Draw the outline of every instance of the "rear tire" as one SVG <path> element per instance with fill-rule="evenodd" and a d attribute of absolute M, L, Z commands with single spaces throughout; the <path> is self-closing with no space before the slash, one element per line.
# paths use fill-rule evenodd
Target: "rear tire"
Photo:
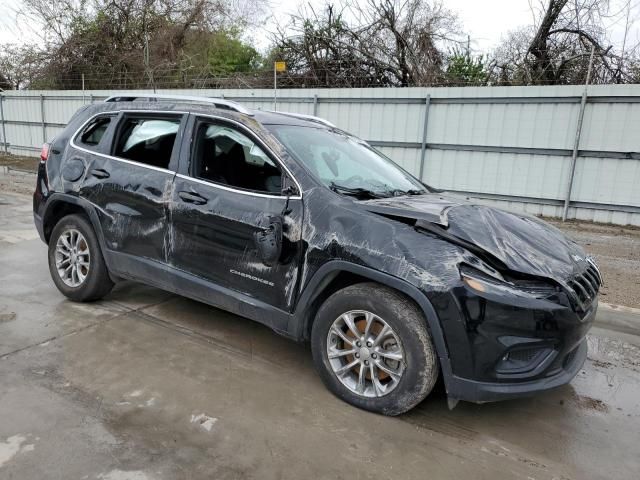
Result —
<path fill-rule="evenodd" d="M 343 400 L 357 407 L 387 415 L 398 415 L 409 410 L 421 402 L 431 391 L 439 375 L 439 363 L 423 314 L 413 302 L 401 294 L 389 288 L 373 283 L 362 283 L 347 287 L 335 293 L 324 302 L 318 311 L 312 328 L 311 344 L 314 363 L 323 381 L 330 391 Z"/>
<path fill-rule="evenodd" d="M 82 215 L 74 214 L 63 217 L 54 227 L 48 244 L 48 259 L 50 274 L 57 288 L 66 296 L 72 300 L 80 302 L 87 302 L 97 300 L 109 293 L 114 285 L 109 276 L 96 235 L 89 221 Z"/>

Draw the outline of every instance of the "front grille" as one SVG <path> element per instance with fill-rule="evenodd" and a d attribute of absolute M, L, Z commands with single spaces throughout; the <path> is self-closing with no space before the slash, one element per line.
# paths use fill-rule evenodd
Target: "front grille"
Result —
<path fill-rule="evenodd" d="M 496 366 L 496 373 L 500 376 L 504 377 L 517 375 L 522 378 L 537 374 L 540 367 L 553 352 L 552 348 L 548 345 L 538 345 L 529 347 L 517 347 L 510 350 L 501 357 Z"/>
<path fill-rule="evenodd" d="M 567 282 L 570 295 L 579 310 L 585 312 L 596 297 L 602 284 L 602 278 L 598 269 L 594 262 L 589 259 L 588 268 L 583 272 L 575 276 Z"/>

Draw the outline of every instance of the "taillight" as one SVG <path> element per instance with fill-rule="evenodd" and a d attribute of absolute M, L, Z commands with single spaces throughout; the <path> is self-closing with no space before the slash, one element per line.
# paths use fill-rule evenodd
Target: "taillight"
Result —
<path fill-rule="evenodd" d="M 49 154 L 50 146 L 48 143 L 44 143 L 41 149 L 40 158 L 41 162 L 46 162 L 48 158 Z"/>

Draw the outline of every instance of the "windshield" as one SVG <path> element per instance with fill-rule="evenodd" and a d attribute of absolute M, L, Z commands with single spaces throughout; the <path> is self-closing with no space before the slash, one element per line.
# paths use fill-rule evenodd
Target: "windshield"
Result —
<path fill-rule="evenodd" d="M 266 125 L 294 157 L 305 164 L 317 178 L 330 188 L 341 193 L 356 194 L 367 192 L 372 196 L 389 196 L 424 193 L 426 188 L 413 177 L 389 159 L 360 140 L 343 132 L 309 127 L 282 125 Z"/>

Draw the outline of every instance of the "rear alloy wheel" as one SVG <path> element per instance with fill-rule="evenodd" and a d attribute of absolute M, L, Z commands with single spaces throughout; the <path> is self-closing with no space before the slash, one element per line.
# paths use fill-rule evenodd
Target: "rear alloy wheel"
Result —
<path fill-rule="evenodd" d="M 335 293 L 322 304 L 314 321 L 311 334 L 311 345 L 315 365 L 325 385 L 340 398 L 358 407 L 387 415 L 396 415 L 406 412 L 422 401 L 431 391 L 439 374 L 439 363 L 421 310 L 407 297 L 389 288 L 373 283 L 362 283 L 347 287 Z"/>
<path fill-rule="evenodd" d="M 54 227 L 49 240 L 49 248 L 48 257 L 51 276 L 57 288 L 67 297 L 76 301 L 90 301 L 99 299 L 110 292 L 114 284 L 109 276 L 96 235 L 87 218 L 81 215 L 73 214 L 62 218 Z"/>
<path fill-rule="evenodd" d="M 70 228 L 62 233 L 57 240 L 55 250 L 55 263 L 58 274 L 64 283 L 70 287 L 78 288 L 84 282 L 88 275 L 91 261 L 91 256 L 88 244 L 84 236 L 78 230 Z"/>

